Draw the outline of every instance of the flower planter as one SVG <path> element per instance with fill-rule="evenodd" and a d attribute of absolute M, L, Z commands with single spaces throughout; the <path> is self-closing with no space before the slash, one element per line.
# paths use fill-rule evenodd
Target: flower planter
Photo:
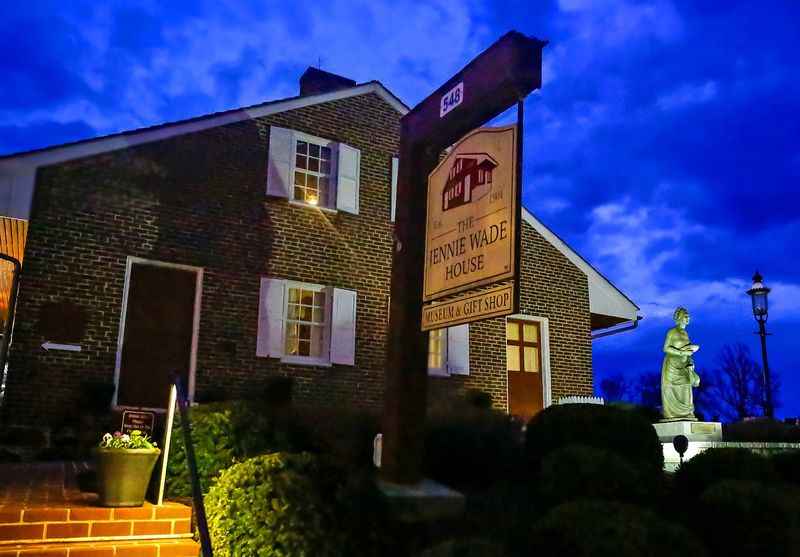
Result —
<path fill-rule="evenodd" d="M 127 507 L 142 506 L 153 469 L 160 453 L 159 448 L 143 449 L 97 448 L 95 454 L 99 500 L 100 506 L 117 507 Z"/>

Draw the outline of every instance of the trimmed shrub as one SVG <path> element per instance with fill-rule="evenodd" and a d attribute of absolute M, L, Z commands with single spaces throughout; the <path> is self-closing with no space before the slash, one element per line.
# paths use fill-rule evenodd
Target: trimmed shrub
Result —
<path fill-rule="evenodd" d="M 766 458 L 743 448 L 711 448 L 695 456 L 680 467 L 674 477 L 674 484 L 676 492 L 682 496 L 697 497 L 706 489 L 715 483 L 724 480 L 750 480 L 771 483 L 775 482 L 778 477 L 770 461 Z"/>
<path fill-rule="evenodd" d="M 800 442 L 800 426 L 787 424 L 764 418 L 759 418 L 723 425 L 723 436 L 726 441 L 737 442 Z"/>
<path fill-rule="evenodd" d="M 239 454 L 237 449 L 233 413 L 229 406 L 222 404 L 210 404 L 191 408 L 190 413 L 191 431 L 201 488 L 204 492 L 208 491 L 219 472 L 231 465 Z M 179 414 L 176 414 L 167 466 L 166 491 L 170 497 L 191 497 L 191 479 L 186 457 L 186 448 Z"/>
<path fill-rule="evenodd" d="M 221 473 L 205 498 L 210 534 L 215 555 L 222 557 L 292 557 L 304 555 L 332 556 L 339 555 L 331 512 L 322 499 L 316 480 L 320 470 L 316 458 L 308 454 L 273 453 L 252 458 L 232 466 Z"/>
<path fill-rule="evenodd" d="M 723 557 L 748 557 L 752 556 L 767 557 L 784 557 L 800 555 L 800 491 L 776 486 L 768 486 L 758 482 L 750 481 L 726 480 L 709 487 L 700 497 L 692 525 L 696 526 L 696 531 L 704 540 L 712 555 Z"/>
<path fill-rule="evenodd" d="M 660 475 L 663 468 L 663 453 L 662 446 L 651 423 L 638 413 L 603 405 L 583 404 L 552 405 L 535 416 L 527 426 L 525 447 L 528 458 L 532 465 L 539 466 L 545 456 L 556 449 L 570 445 L 583 445 L 611 451 L 627 459 L 636 466 L 642 467 L 649 473 Z"/>
<path fill-rule="evenodd" d="M 427 549 L 420 554 L 419 557 L 499 557 L 505 554 L 498 545 L 488 541 L 479 539 L 466 539 L 464 540 L 449 540 Z"/>
<path fill-rule="evenodd" d="M 519 428 L 508 415 L 497 411 L 465 406 L 446 414 L 435 414 L 428 420 L 425 441 L 424 468 L 427 475 L 435 480 L 457 488 L 485 488 L 500 478 L 515 477 L 521 458 L 521 448 Z"/>
<path fill-rule="evenodd" d="M 531 538 L 526 547 L 516 548 L 514 555 L 545 557 L 642 557 L 671 557 L 675 555 L 690 555 L 694 557 L 703 557 L 706 553 L 702 545 L 683 527 L 663 520 L 654 514 L 635 506 L 612 502 L 585 500 L 567 503 L 556 507 L 533 527 Z"/>
<path fill-rule="evenodd" d="M 776 471 L 781 480 L 787 483 L 800 486 L 800 450 L 794 450 L 777 453 L 770 457 L 770 461 L 773 467 Z"/>
<path fill-rule="evenodd" d="M 586 446 L 573 445 L 555 450 L 546 456 L 542 464 L 540 479 L 540 490 L 545 500 L 552 505 L 578 499 L 598 499 L 637 502 L 644 500 L 646 494 L 652 493 L 638 469 L 622 457 L 610 451 Z"/>

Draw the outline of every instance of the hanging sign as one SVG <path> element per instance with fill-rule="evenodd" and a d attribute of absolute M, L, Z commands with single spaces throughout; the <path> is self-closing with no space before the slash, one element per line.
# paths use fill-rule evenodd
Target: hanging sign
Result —
<path fill-rule="evenodd" d="M 461 294 L 455 298 L 439 303 L 431 304 L 423 307 L 422 316 L 422 330 L 427 331 L 509 314 L 514 312 L 513 305 L 513 283 L 488 290 Z"/>
<path fill-rule="evenodd" d="M 430 174 L 428 180 L 425 262 L 423 300 L 429 301 L 484 285 L 515 278 L 517 207 L 517 126 L 495 128 L 481 128 L 470 133 L 458 142 L 451 151 Z"/>

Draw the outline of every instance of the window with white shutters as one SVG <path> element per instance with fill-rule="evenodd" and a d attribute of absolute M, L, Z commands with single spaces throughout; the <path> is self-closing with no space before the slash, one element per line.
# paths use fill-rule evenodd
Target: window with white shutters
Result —
<path fill-rule="evenodd" d="M 267 195 L 286 198 L 296 204 L 333 210 L 338 210 L 358 214 L 359 208 L 360 166 L 360 150 L 346 144 L 273 125 L 270 129 L 270 141 L 268 154 Z"/>
<path fill-rule="evenodd" d="M 327 366 L 332 364 L 355 365 L 356 291 L 272 278 L 261 278 L 257 348 L 257 356 L 277 358 L 289 363 Z"/>

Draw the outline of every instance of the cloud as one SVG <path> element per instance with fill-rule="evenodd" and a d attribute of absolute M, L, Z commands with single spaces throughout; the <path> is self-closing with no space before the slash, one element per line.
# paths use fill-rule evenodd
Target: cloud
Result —
<path fill-rule="evenodd" d="M 658 97 L 656 104 L 661 110 L 671 110 L 683 108 L 689 106 L 708 102 L 716 98 L 718 90 L 718 84 L 714 81 L 706 81 L 705 83 L 699 84 L 684 84 L 675 90 L 667 94 Z"/>

